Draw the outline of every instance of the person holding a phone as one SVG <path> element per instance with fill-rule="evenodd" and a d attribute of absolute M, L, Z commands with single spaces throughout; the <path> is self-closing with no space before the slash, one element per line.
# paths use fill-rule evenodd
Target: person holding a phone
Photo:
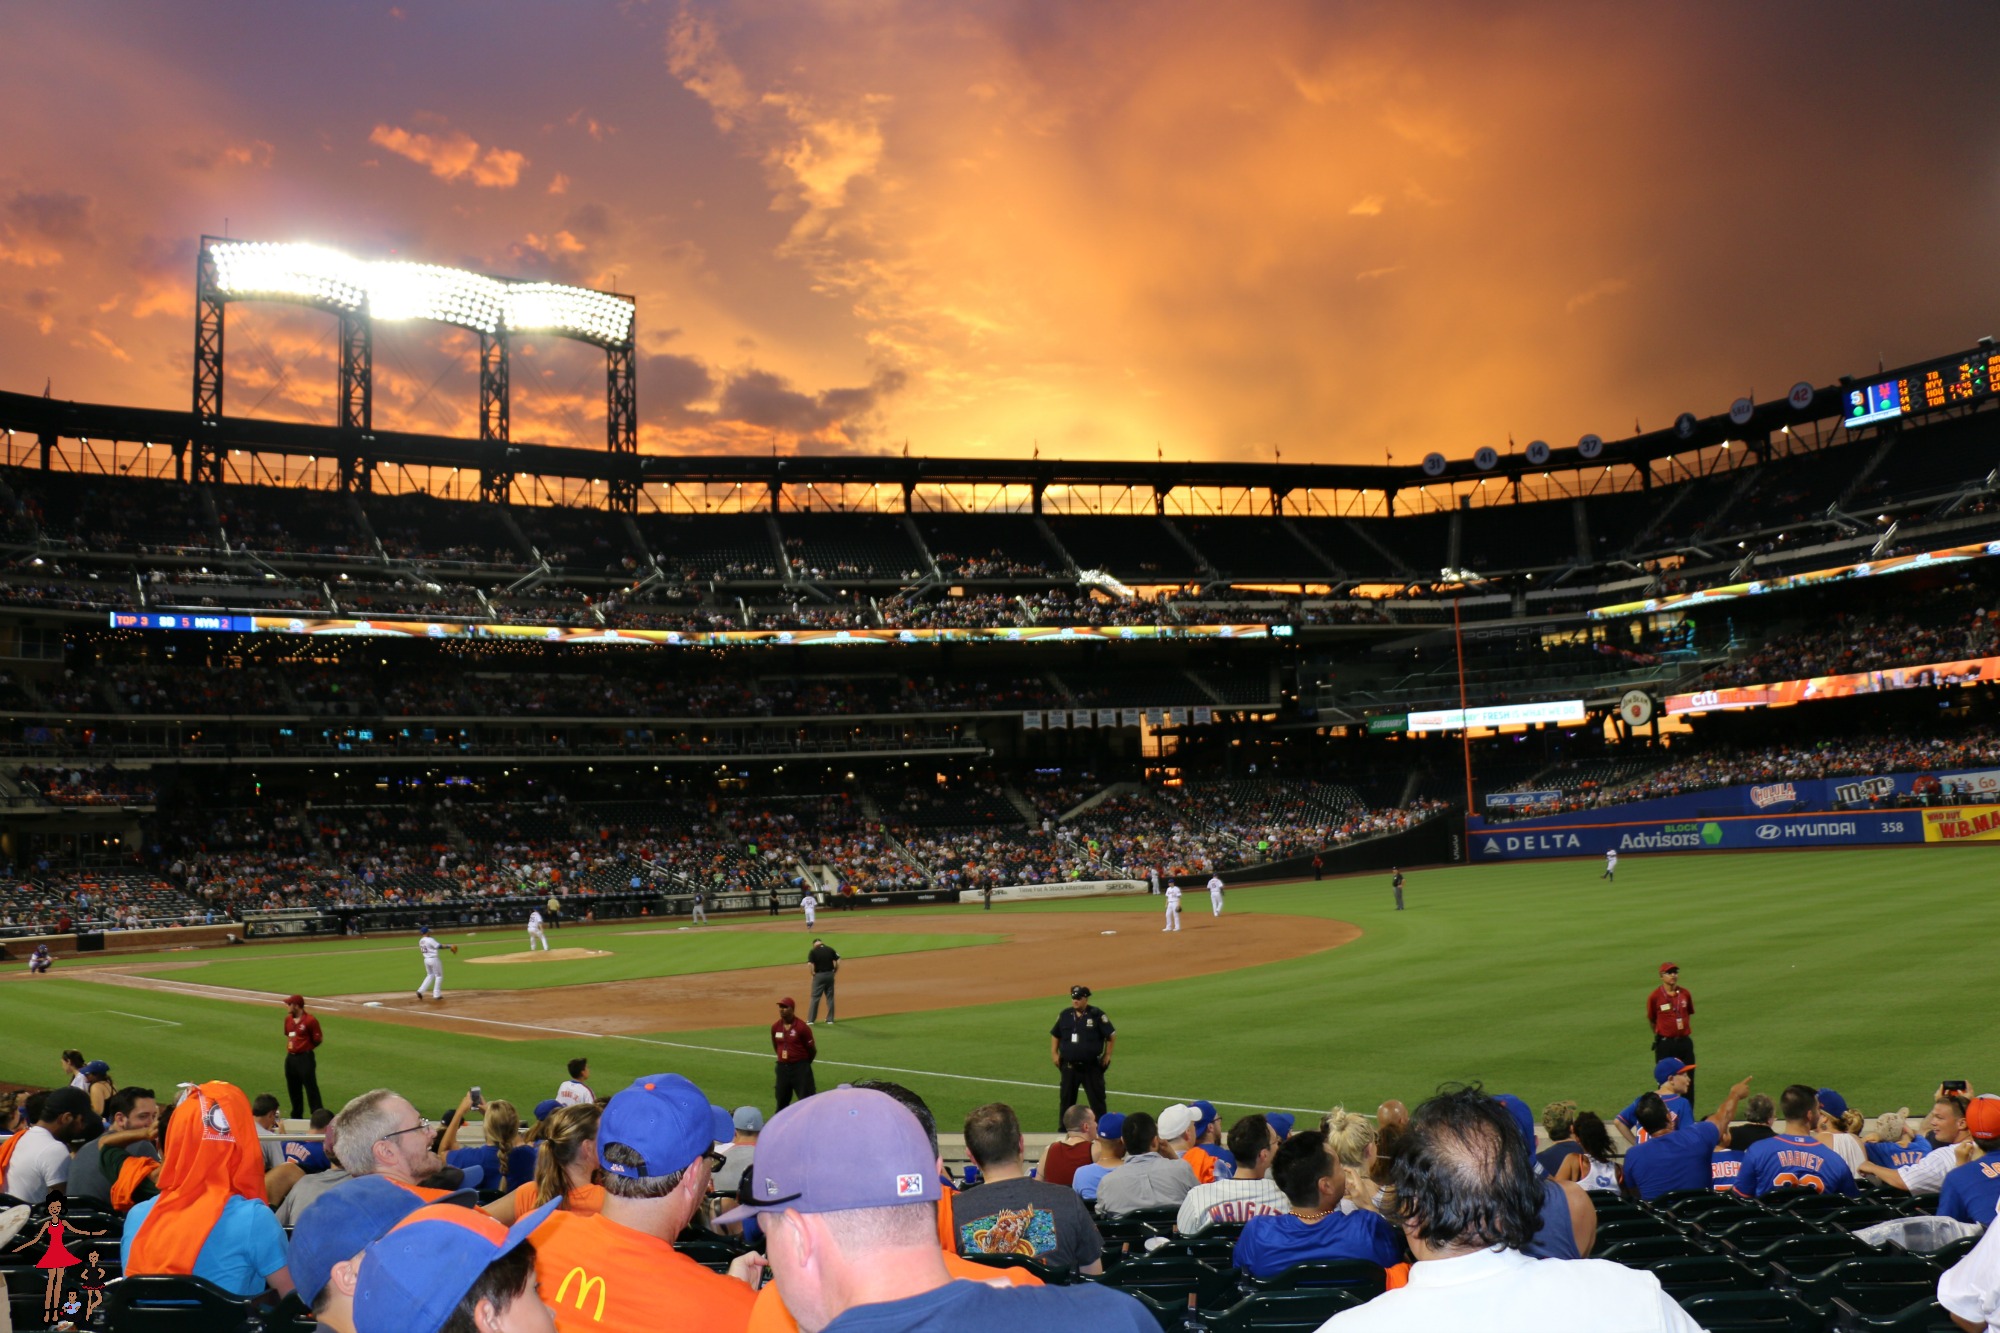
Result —
<path fill-rule="evenodd" d="M 1899 1169 L 1886 1168 L 1873 1162 L 1863 1162 L 1858 1174 L 1870 1176 L 1896 1189 L 1912 1194 L 1938 1195 L 1947 1175 L 1959 1165 L 1956 1146 L 1967 1137 L 1966 1115 L 1970 1102 L 1970 1089 L 1962 1079 L 1941 1084 L 1925 1123 L 1924 1136 L 1933 1148 L 1917 1162 Z"/>

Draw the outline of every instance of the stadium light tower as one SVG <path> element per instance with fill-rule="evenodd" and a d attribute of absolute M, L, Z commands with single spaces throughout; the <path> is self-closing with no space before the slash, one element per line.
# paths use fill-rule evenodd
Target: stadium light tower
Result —
<path fill-rule="evenodd" d="M 375 321 L 423 319 L 450 324 L 476 333 L 480 340 L 480 439 L 504 444 L 511 433 L 509 350 L 513 335 L 553 335 L 602 347 L 607 357 L 607 446 L 612 452 L 636 453 L 636 301 L 627 296 L 557 283 L 519 281 L 434 265 L 401 261 L 365 261 L 314 244 L 246 242 L 203 236 L 198 253 L 193 397 L 196 480 L 221 480 L 219 429 L 224 412 L 225 310 L 230 301 L 263 300 L 303 305 L 335 315 L 340 321 L 340 427 L 362 437 L 372 430 L 372 334 Z M 613 503 L 633 501 L 630 484 L 613 488 Z"/>

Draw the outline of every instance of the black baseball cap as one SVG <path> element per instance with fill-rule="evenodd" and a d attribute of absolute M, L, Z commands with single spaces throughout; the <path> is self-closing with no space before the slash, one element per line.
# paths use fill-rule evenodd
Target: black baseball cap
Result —
<path fill-rule="evenodd" d="M 1070 995 L 1072 999 L 1081 998 L 1090 998 L 1093 992 L 1087 986 L 1079 985 L 1073 985 L 1070 990 Z"/>
<path fill-rule="evenodd" d="M 73 1086 L 64 1086 L 49 1092 L 43 1101 L 41 1114 L 45 1120 L 52 1120 L 64 1114 L 92 1114 L 93 1108 L 89 1094 Z"/>

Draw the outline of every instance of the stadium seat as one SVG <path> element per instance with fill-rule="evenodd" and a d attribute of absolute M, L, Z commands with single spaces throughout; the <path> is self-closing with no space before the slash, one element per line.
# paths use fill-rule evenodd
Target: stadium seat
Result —
<path fill-rule="evenodd" d="M 188 1276 L 126 1276 L 107 1285 L 104 1309 L 109 1333 L 237 1333 L 251 1329 L 252 1302 L 225 1291 L 205 1279 Z"/>
<path fill-rule="evenodd" d="M 295 1291 L 288 1295 L 263 1317 L 263 1327 L 266 1333 L 317 1333 L 319 1325 Z"/>
<path fill-rule="evenodd" d="M 1034 1257 L 1015 1254 L 969 1254 L 960 1256 L 971 1262 L 996 1268 L 1015 1268 L 1024 1269 L 1047 1285 L 1069 1285 L 1082 1280 L 1068 1265 L 1048 1263 Z"/>
<path fill-rule="evenodd" d="M 1767 1208 L 1787 1212 L 1810 1208 L 1829 1198 L 1837 1199 L 1843 1196 L 1829 1196 L 1819 1190 L 1806 1187 L 1783 1187 L 1770 1190 L 1758 1197 L 1758 1202 Z"/>
<path fill-rule="evenodd" d="M 1875 1313 L 1895 1313 L 1918 1301 L 1928 1300 L 1935 1292 L 1938 1272 L 1925 1261 L 1908 1255 L 1867 1255 L 1839 1259 L 1823 1267 L 1809 1265 L 1802 1271 L 1781 1262 L 1772 1266 L 1775 1285 L 1793 1292 L 1806 1302 L 1830 1316 L 1833 1297 L 1871 1289 L 1864 1303 Z"/>
<path fill-rule="evenodd" d="M 1958 1333 L 1958 1326 L 1935 1299 L 1925 1298 L 1894 1310 L 1879 1308 L 1876 1301 L 1891 1298 L 1898 1288 L 1861 1288 L 1832 1297 L 1833 1326 L 1837 1333 Z"/>
<path fill-rule="evenodd" d="M 1644 1268 L 1652 1273 L 1674 1298 L 1710 1291 L 1758 1290 L 1764 1286 L 1761 1276 L 1732 1257 L 1713 1254 L 1671 1256 L 1646 1262 L 1626 1261 L 1627 1266 Z"/>
<path fill-rule="evenodd" d="M 1726 1217 L 1705 1217 L 1698 1222 L 1699 1229 L 1708 1236 L 1736 1242 L 1751 1242 L 1771 1237 L 1800 1235 L 1821 1230 L 1808 1220 L 1789 1215 L 1759 1210 Z"/>
<path fill-rule="evenodd" d="M 1235 1274 L 1229 1270 L 1214 1268 L 1190 1258 L 1142 1256 L 1131 1258 L 1095 1279 L 1126 1292 L 1143 1292 L 1177 1308 L 1184 1307 L 1190 1296 L 1195 1297 L 1199 1308 L 1218 1309 L 1237 1295 Z"/>
<path fill-rule="evenodd" d="M 1712 1253 L 1712 1247 L 1698 1238 L 1680 1235 L 1635 1237 L 1594 1245 L 1592 1257 L 1621 1263 L 1630 1266 L 1642 1267 L 1657 1259 Z"/>
<path fill-rule="evenodd" d="M 734 1260 L 749 1251 L 748 1247 L 720 1237 L 706 1236 L 692 1238 L 684 1236 L 674 1244 L 675 1251 L 716 1272 L 725 1272 Z"/>
<path fill-rule="evenodd" d="M 1967 1236 L 1951 1242 L 1930 1253 L 1927 1257 L 1942 1268 L 1949 1268 L 1970 1253 L 1982 1237 L 1978 1236 Z"/>
<path fill-rule="evenodd" d="M 1156 1321 L 1164 1333 L 1183 1333 L 1190 1314 L 1185 1298 L 1178 1302 L 1160 1299 L 1142 1290 L 1134 1290 L 1126 1293 L 1141 1304 Z"/>
<path fill-rule="evenodd" d="M 1149 1255 L 1160 1257 L 1178 1256 L 1206 1260 L 1221 1266 L 1227 1266 L 1232 1259 L 1236 1238 L 1232 1236 L 1213 1237 L 1204 1232 L 1190 1237 L 1170 1237 L 1163 1244 L 1146 1251 Z"/>
<path fill-rule="evenodd" d="M 1811 1307 L 1788 1293 L 1765 1291 L 1702 1292 L 1680 1301 L 1683 1309 L 1709 1333 L 1821 1333 L 1825 1326 L 1824 1318 Z"/>
<path fill-rule="evenodd" d="M 1803 1271 L 1814 1260 L 1830 1261 L 1843 1257 L 1864 1255 L 1872 1252 L 1867 1245 L 1843 1233 L 1816 1233 L 1805 1235 L 1778 1236 L 1730 1243 L 1741 1260 L 1761 1270 L 1766 1270 L 1775 1262 L 1784 1262 L 1795 1271 Z"/>
<path fill-rule="evenodd" d="M 1373 1263 L 1361 1260 L 1337 1260 L 1333 1261 L 1314 1261 L 1297 1264 L 1278 1274 L 1265 1278 L 1248 1278 L 1248 1285 L 1256 1290 L 1271 1291 L 1329 1287 L 1340 1287 L 1364 1292 L 1371 1296 L 1379 1294 L 1386 1289 L 1387 1276 L 1383 1268 Z"/>
<path fill-rule="evenodd" d="M 1686 1233 L 1666 1217 L 1640 1215 L 1606 1220 L 1600 1218 L 1596 1234 L 1598 1249 L 1609 1241 L 1658 1236 L 1678 1236 Z"/>
<path fill-rule="evenodd" d="M 1747 1209 L 1756 1207 L 1751 1201 L 1732 1191 L 1693 1190 L 1668 1192 L 1650 1201 L 1649 1207 L 1683 1220 L 1699 1219 L 1724 1209 Z"/>
<path fill-rule="evenodd" d="M 1304 1287 L 1290 1290 L 1266 1290 L 1247 1295 L 1225 1310 L 1201 1312 L 1200 1323 L 1207 1329 L 1223 1333 L 1310 1333 L 1336 1314 L 1358 1307 L 1370 1298 L 1357 1290 L 1339 1287 Z"/>
<path fill-rule="evenodd" d="M 1851 1232 L 1886 1221 L 1890 1221 L 1905 1215 L 1890 1207 L 1874 1202 L 1859 1203 L 1849 1200 L 1842 1208 L 1819 1214 L 1816 1219 L 1825 1226 Z"/>

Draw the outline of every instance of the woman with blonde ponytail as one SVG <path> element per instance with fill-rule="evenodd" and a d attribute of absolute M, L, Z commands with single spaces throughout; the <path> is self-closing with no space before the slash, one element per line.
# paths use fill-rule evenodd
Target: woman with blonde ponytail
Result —
<path fill-rule="evenodd" d="M 604 1194 L 596 1147 L 600 1108 L 593 1103 L 562 1108 L 542 1122 L 534 1181 L 486 1206 L 485 1211 L 506 1226 L 544 1204 L 556 1201 L 560 1210 L 592 1215 L 602 1210 Z"/>

